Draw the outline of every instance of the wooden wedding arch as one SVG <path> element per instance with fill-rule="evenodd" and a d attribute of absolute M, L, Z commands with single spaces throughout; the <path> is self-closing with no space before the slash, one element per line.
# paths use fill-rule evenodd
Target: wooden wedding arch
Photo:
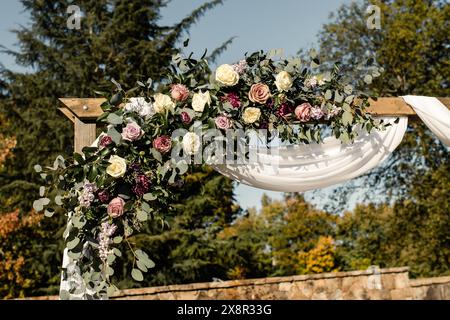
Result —
<path fill-rule="evenodd" d="M 103 112 L 100 106 L 106 100 L 103 98 L 60 98 L 59 100 L 63 105 L 58 109 L 74 123 L 74 151 L 80 153 L 83 147 L 91 145 L 97 137 L 96 128 L 96 120 Z M 377 117 L 384 116 L 407 116 L 414 119 L 418 116 L 411 107 L 400 97 L 383 97 L 376 100 L 371 100 L 368 112 Z M 438 98 L 446 107 L 450 109 L 450 96 L 443 98 Z"/>

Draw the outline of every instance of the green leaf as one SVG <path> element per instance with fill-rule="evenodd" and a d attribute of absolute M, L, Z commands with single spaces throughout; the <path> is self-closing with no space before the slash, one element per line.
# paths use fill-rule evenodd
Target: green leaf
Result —
<path fill-rule="evenodd" d="M 117 248 L 113 248 L 112 250 L 114 254 L 115 255 L 119 257 L 123 256 L 122 255 L 121 251 Z"/>
<path fill-rule="evenodd" d="M 325 94 L 325 99 L 327 100 L 331 100 L 332 98 L 332 92 L 331 90 L 327 90 Z"/>
<path fill-rule="evenodd" d="M 353 116 L 351 112 L 345 111 L 344 111 L 342 115 L 342 123 L 345 125 L 349 125 L 351 124 L 353 120 Z"/>
<path fill-rule="evenodd" d="M 106 269 L 106 273 L 108 276 L 112 276 L 114 273 L 114 269 L 109 266 L 107 266 Z"/>
<path fill-rule="evenodd" d="M 111 264 L 115 261 L 116 257 L 114 254 L 108 254 L 107 259 L 107 263 L 110 264 Z"/>
<path fill-rule="evenodd" d="M 117 125 L 122 124 L 123 120 L 122 117 L 121 117 L 114 113 L 110 113 L 107 118 L 107 120 L 110 124 Z"/>
<path fill-rule="evenodd" d="M 141 208 L 144 212 L 149 213 L 152 211 L 152 210 L 149 204 L 145 202 L 143 202 Z"/>
<path fill-rule="evenodd" d="M 56 195 L 54 201 L 56 205 L 61 206 L 63 204 L 62 201 L 62 197 L 61 195 L 57 195 L 57 197 Z"/>
<path fill-rule="evenodd" d="M 108 136 L 110 136 L 114 143 L 117 145 L 120 143 L 121 139 L 121 135 L 114 127 L 110 127 L 107 133 Z"/>
<path fill-rule="evenodd" d="M 35 172 L 38 173 L 42 172 L 42 167 L 38 164 L 37 163 L 34 167 Z"/>
<path fill-rule="evenodd" d="M 131 273 L 132 276 L 134 280 L 139 281 L 143 281 L 144 278 L 142 272 L 138 269 L 134 268 Z"/>
<path fill-rule="evenodd" d="M 147 201 L 151 201 L 156 200 L 157 197 L 151 193 L 146 193 L 145 195 L 144 193 L 143 199 Z"/>
<path fill-rule="evenodd" d="M 45 192 L 45 187 L 44 186 L 40 186 L 39 190 L 39 194 L 42 198 L 44 196 Z"/>
<path fill-rule="evenodd" d="M 148 215 L 145 211 L 141 210 L 137 210 L 136 215 L 136 216 L 138 220 L 143 222 L 148 220 Z"/>
<path fill-rule="evenodd" d="M 45 206 L 49 204 L 50 203 L 50 199 L 48 198 L 41 198 L 40 200 L 43 205 Z"/>
<path fill-rule="evenodd" d="M 364 82 L 367 84 L 371 84 L 373 79 L 371 75 L 366 75 L 364 78 Z"/>
<path fill-rule="evenodd" d="M 80 239 L 78 238 L 74 238 L 74 239 L 68 242 L 66 246 L 69 250 L 73 249 L 74 248 L 80 243 Z"/>
<path fill-rule="evenodd" d="M 42 211 L 44 207 L 40 199 L 39 200 L 35 200 L 33 203 L 33 208 L 36 212 L 40 212 Z"/>
<path fill-rule="evenodd" d="M 122 242 L 123 238 L 122 236 L 117 236 L 113 238 L 113 243 L 117 244 Z"/>
<path fill-rule="evenodd" d="M 50 209 L 46 209 L 44 212 L 44 216 L 48 217 L 52 217 L 53 216 L 55 212 L 54 211 Z"/>
<path fill-rule="evenodd" d="M 137 267 L 144 272 L 147 272 L 148 270 L 145 264 L 142 260 L 137 260 L 136 263 Z"/>
<path fill-rule="evenodd" d="M 156 149 L 153 148 L 152 147 L 151 152 L 153 156 L 158 162 L 162 162 L 162 157 L 161 153 L 156 150 Z"/>
<path fill-rule="evenodd" d="M 114 295 L 118 290 L 118 288 L 116 286 L 112 285 L 107 288 L 107 293 L 108 297 L 110 297 Z"/>

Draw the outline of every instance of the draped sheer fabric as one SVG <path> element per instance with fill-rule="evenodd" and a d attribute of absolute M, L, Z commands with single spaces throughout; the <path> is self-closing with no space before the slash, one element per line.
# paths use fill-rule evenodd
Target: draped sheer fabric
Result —
<path fill-rule="evenodd" d="M 446 145 L 450 147 L 450 110 L 436 98 L 432 97 L 420 96 L 404 96 L 403 98 L 406 103 L 410 105 L 420 118 L 431 131 Z"/>
<path fill-rule="evenodd" d="M 340 140 L 333 137 L 328 137 L 320 144 L 281 146 L 276 148 L 275 152 L 267 153 L 264 147 L 260 147 L 256 152 L 256 161 L 248 164 L 226 164 L 213 166 L 215 170 L 232 179 L 247 185 L 268 190 L 287 192 L 300 192 L 329 186 L 349 180 L 361 175 L 383 162 L 395 149 L 401 142 L 407 127 L 407 117 L 400 117 L 398 123 L 393 123 L 397 117 L 384 117 L 385 121 L 392 124 L 383 131 L 372 130 L 370 134 L 361 132 L 353 144 L 342 144 Z"/>

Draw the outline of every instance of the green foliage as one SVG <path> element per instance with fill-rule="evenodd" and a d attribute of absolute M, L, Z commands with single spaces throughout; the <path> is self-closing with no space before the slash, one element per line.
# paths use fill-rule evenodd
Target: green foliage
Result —
<path fill-rule="evenodd" d="M 179 52 L 174 46 L 184 37 L 186 32 L 201 16 L 222 2 L 217 0 L 206 3 L 174 26 L 161 26 L 159 22 L 161 9 L 166 2 L 151 2 L 144 0 L 129 1 L 81 0 L 76 3 L 83 11 L 80 30 L 66 28 L 67 13 L 67 0 L 39 1 L 22 0 L 25 10 L 30 13 L 31 23 L 29 27 L 21 27 L 15 31 L 20 44 L 20 52 L 4 49 L 14 56 L 18 65 L 29 69 L 29 73 L 20 73 L 1 67 L 0 72 L 0 113 L 8 122 L 8 126 L 1 126 L 0 131 L 7 136 L 16 136 L 17 144 L 8 158 L 0 175 L 0 212 L 7 212 L 19 207 L 24 213 L 29 211 L 39 188 L 39 173 L 34 172 L 33 167 L 36 163 L 44 164 L 61 153 L 65 158 L 71 155 L 73 138 L 71 124 L 57 110 L 59 97 L 95 97 L 95 90 L 110 91 L 112 78 L 118 81 L 127 89 L 134 87 L 137 80 L 150 77 L 156 81 L 160 80 L 163 73 L 169 66 L 172 55 Z M 60 258 L 62 251 L 62 231 L 54 233 L 65 225 L 64 215 L 58 214 L 56 218 L 45 222 L 47 234 L 32 240 L 34 251 L 26 260 L 28 268 L 35 265 L 44 270 L 26 290 L 25 294 L 43 294 L 36 288 L 50 288 L 54 294 L 59 282 Z M 36 252 L 46 252 L 47 262 L 42 263 Z M 223 184 L 231 187 L 231 181 L 223 179 Z M 217 177 L 217 173 L 211 172 L 206 178 Z"/>

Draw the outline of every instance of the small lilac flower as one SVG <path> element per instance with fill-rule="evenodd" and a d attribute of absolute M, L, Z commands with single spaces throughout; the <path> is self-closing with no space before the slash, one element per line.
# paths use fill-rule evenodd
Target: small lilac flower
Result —
<path fill-rule="evenodd" d="M 91 203 L 94 201 L 95 197 L 94 192 L 98 191 L 96 185 L 92 183 L 86 182 L 83 186 L 83 188 L 79 197 L 78 198 L 80 206 L 85 207 L 90 207 Z"/>
<path fill-rule="evenodd" d="M 342 110 L 342 108 L 335 105 L 334 104 L 330 110 L 326 110 L 325 115 L 325 119 L 328 120 L 329 120 L 334 117 L 338 115 Z"/>
<path fill-rule="evenodd" d="M 110 224 L 109 222 L 105 222 L 101 224 L 101 230 L 99 234 L 99 256 L 101 260 L 105 263 L 110 252 L 109 246 L 113 243 L 112 242 L 111 238 L 117 229 L 117 226 L 114 224 Z"/>
<path fill-rule="evenodd" d="M 318 106 L 313 106 L 310 111 L 310 115 L 311 119 L 317 120 L 321 119 L 324 115 L 324 113 L 322 109 Z"/>
<path fill-rule="evenodd" d="M 240 75 L 242 75 L 245 71 L 247 69 L 248 65 L 246 61 L 247 60 L 241 60 L 237 63 L 232 65 L 232 68 Z"/>

